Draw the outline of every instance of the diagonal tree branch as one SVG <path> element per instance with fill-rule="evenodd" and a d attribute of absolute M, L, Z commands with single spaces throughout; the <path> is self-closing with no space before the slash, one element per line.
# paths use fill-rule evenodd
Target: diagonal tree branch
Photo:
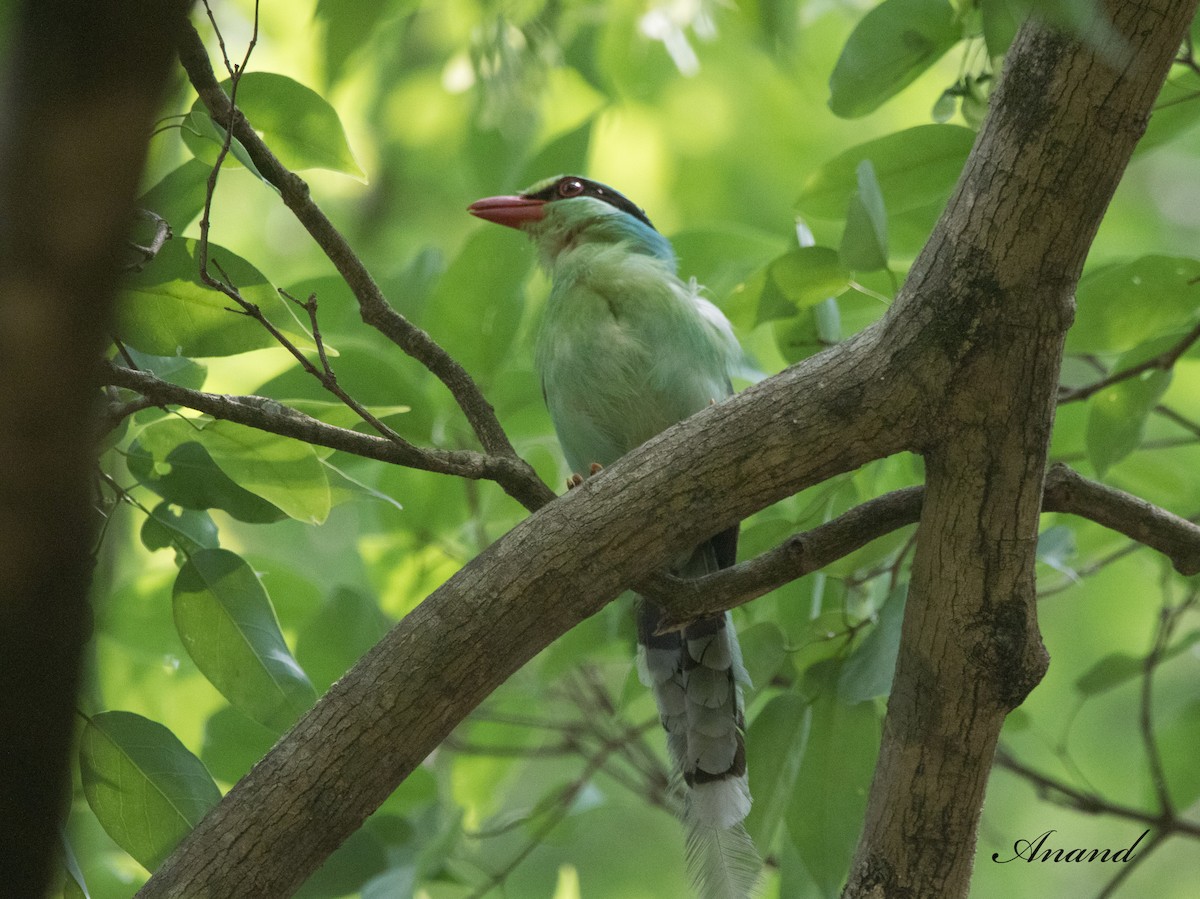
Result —
<path fill-rule="evenodd" d="M 1130 367 L 1111 374 L 1094 383 L 1059 392 L 1058 404 L 1062 405 L 1087 399 L 1110 386 L 1138 376 L 1145 372 L 1153 370 L 1169 371 L 1187 351 L 1200 340 L 1200 323 L 1199 323 L 1173 346 L 1158 355 Z"/>
<path fill-rule="evenodd" d="M 181 24 L 177 46 L 178 55 L 192 83 L 213 119 L 243 145 L 261 175 L 280 192 L 281 198 L 329 258 L 354 293 L 364 322 L 380 331 L 397 346 L 428 369 L 445 384 L 465 414 L 484 450 L 491 455 L 518 458 L 496 417 L 495 412 L 467 372 L 433 338 L 394 309 L 360 259 L 311 196 L 307 184 L 278 160 L 239 110 L 235 110 L 215 77 L 204 43 L 189 21 Z M 536 502 L 542 492 L 529 485 L 522 494 L 513 497 L 524 503 Z"/>
<path fill-rule="evenodd" d="M 1034 614 L 1033 558 L 1063 334 L 1072 316 L 1070 297 L 1096 227 L 1196 5 L 1184 0 L 1148 0 L 1115 7 L 1114 26 L 1133 49 L 1126 69 L 1114 72 L 1090 48 L 1027 25 L 1011 52 L 1007 72 L 954 197 L 901 294 L 881 324 L 673 427 L 526 519 L 438 589 L 359 661 L 189 835 L 141 891 L 144 897 L 215 895 L 283 896 L 294 890 L 483 698 L 550 641 L 596 611 L 647 570 L 661 567 L 700 540 L 805 487 L 903 449 L 924 452 L 928 476 L 901 649 L 875 781 L 847 895 L 966 896 L 974 850 L 976 821 L 1003 717 L 1038 680 L 1046 664 Z"/>

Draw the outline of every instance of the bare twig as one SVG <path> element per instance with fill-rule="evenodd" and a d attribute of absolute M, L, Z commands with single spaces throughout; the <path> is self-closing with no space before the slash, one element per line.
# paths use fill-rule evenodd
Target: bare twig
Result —
<path fill-rule="evenodd" d="M 1192 590 L 1186 599 L 1173 606 L 1166 600 L 1160 611 L 1153 647 L 1145 658 L 1141 681 L 1139 723 L 1151 778 L 1161 814 L 1172 819 L 1176 815 L 1153 726 L 1153 679 L 1158 667 L 1162 662 L 1179 621 L 1185 613 L 1194 608 L 1200 595 L 1200 588 Z"/>
<path fill-rule="evenodd" d="M 524 491 L 528 484 L 528 475 L 520 459 L 491 457 L 474 451 L 450 451 L 419 448 L 401 439 L 389 439 L 327 424 L 278 402 L 262 397 L 209 394 L 172 384 L 150 374 L 107 363 L 102 370 L 105 380 L 114 385 L 137 391 L 156 405 L 180 405 L 212 416 L 287 437 L 369 458 L 413 468 L 475 479 L 493 480 L 511 494 Z M 545 494 L 533 498 L 540 506 L 553 497 L 545 487 Z"/>
<path fill-rule="evenodd" d="M 308 184 L 281 164 L 218 84 L 202 41 L 190 23 L 184 21 L 180 26 L 177 50 L 191 81 L 214 120 L 232 134 L 246 150 L 259 173 L 280 192 L 282 198 L 344 278 L 357 299 L 363 319 L 438 377 L 453 395 L 485 451 L 494 456 L 516 458 L 516 454 L 485 397 L 463 367 L 426 333 L 395 310 L 387 301 L 375 280 L 341 235 L 310 196 Z M 528 482 L 516 498 L 523 502 L 546 491 L 543 485 Z M 535 477 L 529 468 L 527 478 Z"/>
<path fill-rule="evenodd" d="M 1004 749 L 998 749 L 994 761 L 995 766 L 1014 773 L 1033 784 L 1042 798 L 1086 814 L 1107 814 L 1135 821 L 1163 831 L 1200 839 L 1200 824 L 1173 816 L 1166 816 L 1112 802 L 1096 794 L 1082 791 L 1064 782 L 1051 777 L 1018 761 Z"/>
<path fill-rule="evenodd" d="M 136 216 L 151 222 L 154 227 L 154 232 L 149 242 L 145 244 L 139 244 L 132 240 L 127 241 L 127 246 L 137 254 L 140 258 L 123 266 L 126 271 L 138 271 L 150 261 L 154 259 L 161 250 L 166 241 L 172 237 L 172 230 L 169 223 L 164 218 L 149 210 L 140 208 L 134 211 Z"/>
<path fill-rule="evenodd" d="M 1200 338 L 1200 322 L 1189 333 L 1169 349 L 1152 358 L 1107 376 L 1091 384 L 1072 389 L 1060 389 L 1058 400 L 1059 406 L 1083 400 L 1113 385 L 1131 379 L 1151 370 L 1168 371 Z"/>

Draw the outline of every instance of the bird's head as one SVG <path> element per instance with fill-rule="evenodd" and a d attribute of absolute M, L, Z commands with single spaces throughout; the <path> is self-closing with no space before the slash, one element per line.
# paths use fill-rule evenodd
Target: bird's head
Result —
<path fill-rule="evenodd" d="M 534 240 L 544 264 L 551 269 L 562 252 L 588 243 L 609 244 L 625 244 L 630 251 L 647 254 L 674 266 L 674 256 L 669 243 L 653 226 L 643 210 L 611 187 L 578 176 L 566 175 L 541 181 L 518 194 L 483 198 L 471 204 L 467 210 L 477 217 L 524 231 Z"/>

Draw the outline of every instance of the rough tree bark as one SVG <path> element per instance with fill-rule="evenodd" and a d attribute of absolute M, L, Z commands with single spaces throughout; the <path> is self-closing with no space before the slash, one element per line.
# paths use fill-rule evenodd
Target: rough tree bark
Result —
<path fill-rule="evenodd" d="M 891 329 L 920 328 L 929 341 L 916 375 L 927 384 L 926 486 L 900 652 L 862 837 L 844 897 L 967 896 L 973 864 L 976 828 L 1002 720 L 1042 678 L 1049 660 L 1037 627 L 1034 563 L 1043 480 L 1054 413 L 1063 341 L 1073 318 L 1074 291 L 1085 257 L 1195 10 L 1195 2 L 1108 3 L 1116 38 L 1095 29 L 1083 42 L 1028 24 L 1017 38 L 987 119 L 946 210 L 915 265 L 887 323 Z"/>
<path fill-rule="evenodd" d="M 1010 54 L 1007 73 L 954 197 L 896 304 L 884 321 L 854 338 L 680 424 L 528 518 L 423 602 L 318 703 L 191 833 L 139 894 L 144 897 L 283 896 L 294 890 L 483 698 L 540 649 L 687 546 L 798 490 L 902 449 L 924 453 L 929 472 L 901 656 L 865 829 L 846 894 L 853 896 L 963 896 L 967 892 L 980 805 L 1001 720 L 1039 680 L 1046 663 L 1033 608 L 1033 553 L 1063 335 L 1071 320 L 1071 297 L 1086 251 L 1196 4 L 1194 0 L 1113 4 L 1115 25 L 1128 44 L 1101 58 L 1092 46 L 1027 25 Z"/>
<path fill-rule="evenodd" d="M 95 416 L 100 380 L 98 363 L 108 334 L 122 242 L 128 232 L 147 142 L 169 72 L 171 31 L 185 3 L 45 0 L 24 3 L 14 16 L 0 108 L 0 374 L 0 519 L 0 847 L 0 883 L 6 896 L 44 896 L 58 843 L 57 829 L 71 789 L 68 762 L 82 652 L 91 628 L 87 599 L 94 523 L 89 515 L 96 446 Z"/>

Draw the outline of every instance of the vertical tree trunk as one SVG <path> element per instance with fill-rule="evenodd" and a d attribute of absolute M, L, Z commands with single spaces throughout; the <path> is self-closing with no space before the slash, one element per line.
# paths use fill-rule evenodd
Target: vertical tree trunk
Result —
<path fill-rule="evenodd" d="M 1048 662 L 1036 622 L 1034 564 L 1042 484 L 1056 396 L 1063 338 L 1073 316 L 1073 292 L 1088 249 L 1195 10 L 1195 0 L 1154 0 L 1107 6 L 1120 41 L 1097 28 L 1082 42 L 1028 22 L 1012 48 L 989 115 L 947 210 L 915 266 L 894 311 L 893 323 L 926 313 L 921 330 L 946 348 L 918 378 L 947 388 L 928 395 L 927 482 L 902 643 L 865 825 L 844 897 L 967 896 L 976 845 L 976 827 L 995 747 L 1005 715 L 1040 681 Z"/>
<path fill-rule="evenodd" d="M 169 31 L 185 1 L 137 0 L 27 0 L 10 23 L 11 44 L 0 103 L 0 426 L 0 847 L 0 883 L 6 896 L 39 897 L 46 892 L 70 783 L 68 763 L 82 650 L 91 628 L 87 597 L 93 524 L 89 507 L 96 438 L 97 365 L 109 328 L 119 252 L 128 227 L 149 136 L 167 76 L 172 44 Z"/>

